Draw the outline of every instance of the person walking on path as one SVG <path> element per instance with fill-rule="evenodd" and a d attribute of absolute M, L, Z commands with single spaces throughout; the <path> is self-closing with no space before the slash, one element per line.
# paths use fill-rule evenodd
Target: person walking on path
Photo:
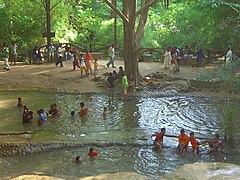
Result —
<path fill-rule="evenodd" d="M 93 59 L 91 54 L 87 51 L 86 50 L 85 61 L 85 65 L 87 69 L 88 75 L 89 73 L 92 74 L 93 72 L 92 73 L 93 69 Z"/>
<path fill-rule="evenodd" d="M 232 58 L 233 54 L 231 49 L 229 48 L 228 47 L 228 51 L 226 55 L 225 56 L 225 60 L 226 66 L 230 64 L 232 62 Z"/>
<path fill-rule="evenodd" d="M 197 49 L 197 60 L 196 58 L 197 62 L 197 67 L 201 67 L 202 60 L 204 56 L 202 50 L 203 49 Z"/>
<path fill-rule="evenodd" d="M 54 62 L 54 54 L 56 49 L 53 44 L 50 44 L 49 49 L 49 62 Z"/>
<path fill-rule="evenodd" d="M 7 46 L 7 45 L 4 44 L 3 47 L 4 47 L 3 50 L 3 56 L 6 67 L 5 69 L 10 70 L 10 66 L 8 61 L 9 57 L 9 50 Z"/>
<path fill-rule="evenodd" d="M 172 56 L 172 60 L 174 64 L 173 63 L 174 67 L 173 65 L 173 71 L 175 72 L 179 71 L 179 67 L 178 63 L 176 59 L 177 55 L 177 47 L 173 47 L 175 48 L 172 48 L 171 54 Z"/>
<path fill-rule="evenodd" d="M 17 57 L 17 50 L 16 52 L 17 46 L 16 42 L 13 42 L 12 45 L 12 53 L 11 66 L 13 61 L 14 61 L 14 65 L 16 65 Z"/>
<path fill-rule="evenodd" d="M 109 48 L 109 55 L 110 59 L 108 63 L 107 62 L 107 67 L 111 66 L 109 65 L 112 64 L 112 68 L 117 68 L 114 66 L 115 52 L 115 46 L 113 43 Z"/>
<path fill-rule="evenodd" d="M 164 56 L 165 56 L 164 61 L 164 63 L 165 67 L 163 67 L 169 69 L 169 67 L 171 64 L 172 57 L 171 56 L 171 51 L 170 50 L 171 48 L 170 47 L 166 49 Z"/>
<path fill-rule="evenodd" d="M 56 65 L 57 67 L 60 62 L 60 66 L 63 67 L 64 67 L 62 63 L 62 59 L 63 55 L 62 50 L 62 44 L 59 44 L 58 48 L 57 49 L 57 60 Z"/>

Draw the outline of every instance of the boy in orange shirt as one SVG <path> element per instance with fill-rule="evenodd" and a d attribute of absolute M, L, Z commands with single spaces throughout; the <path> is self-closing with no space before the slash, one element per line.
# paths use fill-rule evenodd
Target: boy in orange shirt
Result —
<path fill-rule="evenodd" d="M 190 134 L 190 140 L 192 147 L 192 151 L 194 152 L 194 156 L 195 155 L 199 154 L 199 146 L 195 137 L 194 138 L 194 134 L 192 131 Z"/>
<path fill-rule="evenodd" d="M 180 134 L 178 137 L 178 140 L 179 144 L 176 150 L 176 151 L 181 153 L 183 154 L 187 151 L 189 140 L 189 136 L 186 134 L 185 133 L 184 129 L 181 129 Z"/>

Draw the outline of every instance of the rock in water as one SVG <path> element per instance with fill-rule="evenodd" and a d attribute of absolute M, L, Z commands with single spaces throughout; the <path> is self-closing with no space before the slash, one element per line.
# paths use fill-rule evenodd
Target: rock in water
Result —
<path fill-rule="evenodd" d="M 193 179 L 198 180 L 215 180 L 220 179 L 229 180 L 236 179 L 240 180 L 240 166 L 234 164 L 215 162 L 217 163 L 202 163 L 186 164 L 182 166 L 173 172 L 163 177 L 162 179 L 182 179 L 189 180 Z"/>

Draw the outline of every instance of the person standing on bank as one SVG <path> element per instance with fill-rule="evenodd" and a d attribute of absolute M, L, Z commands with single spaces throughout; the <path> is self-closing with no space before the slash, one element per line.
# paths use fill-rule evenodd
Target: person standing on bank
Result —
<path fill-rule="evenodd" d="M 17 49 L 16 51 L 17 47 L 17 46 L 16 42 L 13 42 L 12 45 L 12 55 L 11 64 L 12 66 L 12 61 L 14 61 L 14 65 L 16 65 L 17 57 Z"/>
<path fill-rule="evenodd" d="M 3 48 L 4 46 L 3 51 L 3 56 L 6 67 L 5 69 L 8 70 L 10 70 L 10 66 L 8 61 L 9 55 L 9 49 L 8 48 L 4 43 Z"/>
<path fill-rule="evenodd" d="M 60 66 L 63 67 L 64 67 L 62 63 L 62 59 L 63 55 L 62 50 L 62 44 L 59 44 L 58 48 L 57 49 L 57 60 L 56 65 L 57 67 L 60 62 Z"/>
<path fill-rule="evenodd" d="M 232 58 L 233 54 L 231 49 L 229 48 L 228 47 L 228 51 L 226 55 L 225 56 L 225 61 L 226 67 L 228 65 L 232 62 Z"/>
<path fill-rule="evenodd" d="M 173 47 L 175 48 L 172 48 L 171 52 L 173 64 L 173 71 L 175 72 L 179 71 L 179 66 L 177 60 L 176 61 L 177 55 L 177 47 Z"/>
<path fill-rule="evenodd" d="M 110 59 L 108 63 L 107 62 L 107 66 L 108 68 L 110 64 L 112 64 L 112 68 L 117 68 L 114 66 L 115 52 L 115 46 L 113 43 L 109 48 L 109 55 Z"/>

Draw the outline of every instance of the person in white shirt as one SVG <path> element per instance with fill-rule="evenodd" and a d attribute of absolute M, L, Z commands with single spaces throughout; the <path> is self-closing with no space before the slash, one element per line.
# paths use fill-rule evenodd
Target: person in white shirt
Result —
<path fill-rule="evenodd" d="M 109 48 L 109 55 L 110 59 L 108 63 L 107 62 L 107 66 L 108 68 L 110 64 L 112 64 L 112 68 L 117 68 L 114 66 L 115 52 L 115 46 L 113 43 Z"/>
<path fill-rule="evenodd" d="M 63 67 L 64 67 L 62 63 L 62 59 L 63 55 L 62 50 L 62 44 L 59 44 L 58 48 L 57 49 L 57 58 L 56 67 L 60 62 L 60 66 Z"/>
<path fill-rule="evenodd" d="M 12 45 L 12 54 L 11 65 L 13 60 L 14 61 L 14 65 L 16 65 L 17 57 L 17 46 L 16 42 L 13 42 Z"/>
<path fill-rule="evenodd" d="M 232 58 L 233 54 L 231 49 L 229 48 L 228 47 L 228 51 L 226 55 L 225 56 L 225 61 L 226 65 L 228 65 L 232 62 Z"/>
<path fill-rule="evenodd" d="M 171 64 L 172 57 L 171 56 L 171 50 L 170 52 L 171 48 L 170 47 L 166 49 L 164 56 L 165 56 L 164 61 L 164 63 L 165 67 L 163 67 L 169 69 L 169 67 Z"/>

